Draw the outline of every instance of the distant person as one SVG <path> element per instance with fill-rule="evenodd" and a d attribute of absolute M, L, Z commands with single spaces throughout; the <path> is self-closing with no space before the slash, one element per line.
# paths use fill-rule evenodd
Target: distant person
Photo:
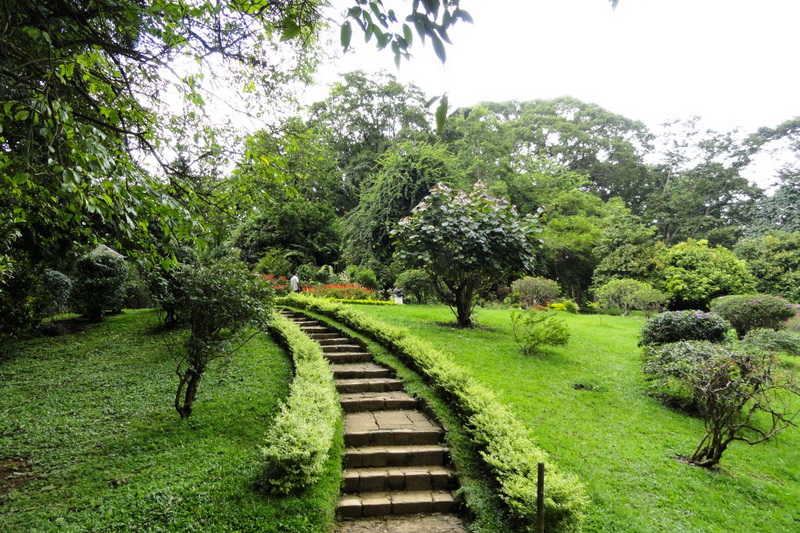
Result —
<path fill-rule="evenodd" d="M 398 287 L 393 290 L 393 295 L 394 303 L 399 304 L 403 304 L 404 291 L 402 287 Z"/>
<path fill-rule="evenodd" d="M 295 293 L 300 292 L 299 278 L 297 273 L 296 273 L 291 277 L 290 282 L 290 286 L 291 292 Z"/>

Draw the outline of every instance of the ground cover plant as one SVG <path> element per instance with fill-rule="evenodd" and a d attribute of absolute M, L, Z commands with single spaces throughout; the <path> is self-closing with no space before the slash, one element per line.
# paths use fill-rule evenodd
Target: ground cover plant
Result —
<path fill-rule="evenodd" d="M 448 310 L 441 306 L 359 307 L 361 313 L 411 328 L 414 334 L 436 345 L 483 384 L 489 386 L 535 434 L 539 445 L 553 456 L 563 468 L 579 473 L 592 501 L 586 511 L 584 531 L 599 532 L 633 531 L 642 532 L 676 531 L 714 533 L 738 531 L 796 532 L 800 509 L 800 432 L 794 427 L 777 436 L 774 441 L 753 447 L 736 442 L 727 450 L 722 466 L 711 471 L 682 463 L 679 456 L 689 456 L 704 432 L 703 421 L 665 407 L 645 394 L 639 349 L 636 345 L 643 318 L 561 314 L 573 334 L 568 347 L 550 347 L 544 357 L 531 358 L 521 355 L 512 335 L 508 310 L 479 310 L 475 318 L 480 327 L 466 330 L 442 327 L 436 323 L 447 320 Z M 781 362 L 796 373 L 800 368 L 792 356 L 781 356 Z"/>
<path fill-rule="evenodd" d="M 257 484 L 264 467 L 259 454 L 266 430 L 289 386 L 291 371 L 287 356 L 264 335 L 256 336 L 228 366 L 213 365 L 206 371 L 197 404 L 202 406 L 191 419 L 179 420 L 170 404 L 174 391 L 174 362 L 165 344 L 165 335 L 151 328 L 157 323 L 154 311 L 129 311 L 89 326 L 81 333 L 32 340 L 4 347 L 0 368 L 0 424 L 7 431 L 0 438 L 0 458 L 22 458 L 30 469 L 27 485 L 0 494 L 0 531 L 84 531 L 323 532 L 329 530 L 338 496 L 339 460 L 328 460 L 322 480 L 311 489 L 289 497 L 269 497 Z"/>

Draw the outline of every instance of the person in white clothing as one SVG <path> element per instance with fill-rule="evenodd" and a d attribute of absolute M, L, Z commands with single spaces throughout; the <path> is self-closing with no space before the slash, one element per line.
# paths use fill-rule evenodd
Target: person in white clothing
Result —
<path fill-rule="evenodd" d="M 299 280 L 297 273 L 296 273 L 291 277 L 290 282 L 290 286 L 291 292 L 298 292 L 300 291 Z"/>

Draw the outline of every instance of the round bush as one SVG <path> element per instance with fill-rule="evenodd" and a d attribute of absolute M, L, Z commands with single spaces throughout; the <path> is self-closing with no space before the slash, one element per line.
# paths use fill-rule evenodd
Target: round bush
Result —
<path fill-rule="evenodd" d="M 730 323 L 716 314 L 693 310 L 660 313 L 647 321 L 641 331 L 639 345 L 656 345 L 691 340 L 717 342 L 725 341 L 727 331 L 731 329 Z"/>
<path fill-rule="evenodd" d="M 76 287 L 78 296 L 82 299 L 86 315 L 91 321 L 99 321 L 103 319 L 106 310 L 114 310 L 121 309 L 124 298 L 124 286 L 127 275 L 127 267 L 124 259 L 120 256 L 104 253 L 90 253 L 79 258 L 77 262 L 77 278 Z"/>
<path fill-rule="evenodd" d="M 711 310 L 729 321 L 738 334 L 739 338 L 743 338 L 750 330 L 758 328 L 767 328 L 775 330 L 782 329 L 786 321 L 794 316 L 793 306 L 784 298 L 776 296 L 760 294 L 742 295 L 725 296 L 714 299 L 711 303 Z"/>
<path fill-rule="evenodd" d="M 366 288 L 374 290 L 378 288 L 378 281 L 376 275 L 374 271 L 370 269 L 364 269 L 357 272 L 355 276 L 355 281 L 360 285 Z"/>
<path fill-rule="evenodd" d="M 800 333 L 789 330 L 781 330 L 779 331 L 767 328 L 758 328 L 749 331 L 742 340 L 742 343 L 756 347 L 763 350 L 778 352 L 783 352 L 790 355 L 796 356 L 800 356 Z"/>
<path fill-rule="evenodd" d="M 407 294 L 411 295 L 417 303 L 426 303 L 431 299 L 435 292 L 435 287 L 429 275 L 421 270 L 413 269 L 402 272 L 397 278 L 395 282 L 395 286 L 403 288 Z"/>
<path fill-rule="evenodd" d="M 518 295 L 520 302 L 524 307 L 531 307 L 535 305 L 547 305 L 549 302 L 558 298 L 561 292 L 561 286 L 555 281 L 550 279 L 538 277 L 525 277 L 514 281 L 511 285 L 511 289 L 514 294 Z"/>

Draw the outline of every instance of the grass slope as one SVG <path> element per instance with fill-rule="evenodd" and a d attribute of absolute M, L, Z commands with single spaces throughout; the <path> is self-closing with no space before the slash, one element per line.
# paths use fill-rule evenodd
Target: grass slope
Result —
<path fill-rule="evenodd" d="M 213 365 L 201 383 L 195 411 L 190 420 L 181 421 L 171 405 L 176 385 L 175 364 L 166 346 L 167 336 L 152 331 L 156 316 L 151 311 L 129 311 L 73 335 L 27 341 L 9 347 L 0 362 L 0 427 L 21 428 L 10 436 L 0 437 L 0 457 L 22 457 L 30 463 L 34 477 L 26 486 L 0 496 L 0 531 L 84 531 L 323 532 L 332 522 L 338 489 L 338 460 L 329 460 L 326 477 L 315 487 L 295 497 L 273 498 L 264 495 L 255 487 L 260 470 L 258 451 L 266 429 L 287 391 L 292 372 L 286 355 L 263 334 L 256 337 L 226 365 Z"/>
<path fill-rule="evenodd" d="M 579 475 L 586 483 L 592 499 L 585 530 L 600 532 L 655 532 L 672 531 L 705 533 L 739 531 L 797 532 L 800 525 L 800 428 L 791 428 L 769 443 L 753 447 L 735 442 L 723 458 L 722 469 L 711 471 L 682 464 L 676 457 L 690 454 L 703 432 L 701 421 L 668 409 L 644 394 L 637 340 L 642 318 L 559 314 L 568 324 L 573 335 L 567 347 L 545 349 L 544 356 L 524 357 L 511 334 L 509 310 L 478 310 L 477 319 L 482 328 L 468 330 L 448 328 L 435 324 L 454 320 L 448 308 L 437 306 L 360 307 L 359 311 L 396 325 L 408 327 L 417 335 L 453 355 L 455 360 L 498 394 L 528 427 L 538 443 L 556 459 L 561 467 Z"/>

